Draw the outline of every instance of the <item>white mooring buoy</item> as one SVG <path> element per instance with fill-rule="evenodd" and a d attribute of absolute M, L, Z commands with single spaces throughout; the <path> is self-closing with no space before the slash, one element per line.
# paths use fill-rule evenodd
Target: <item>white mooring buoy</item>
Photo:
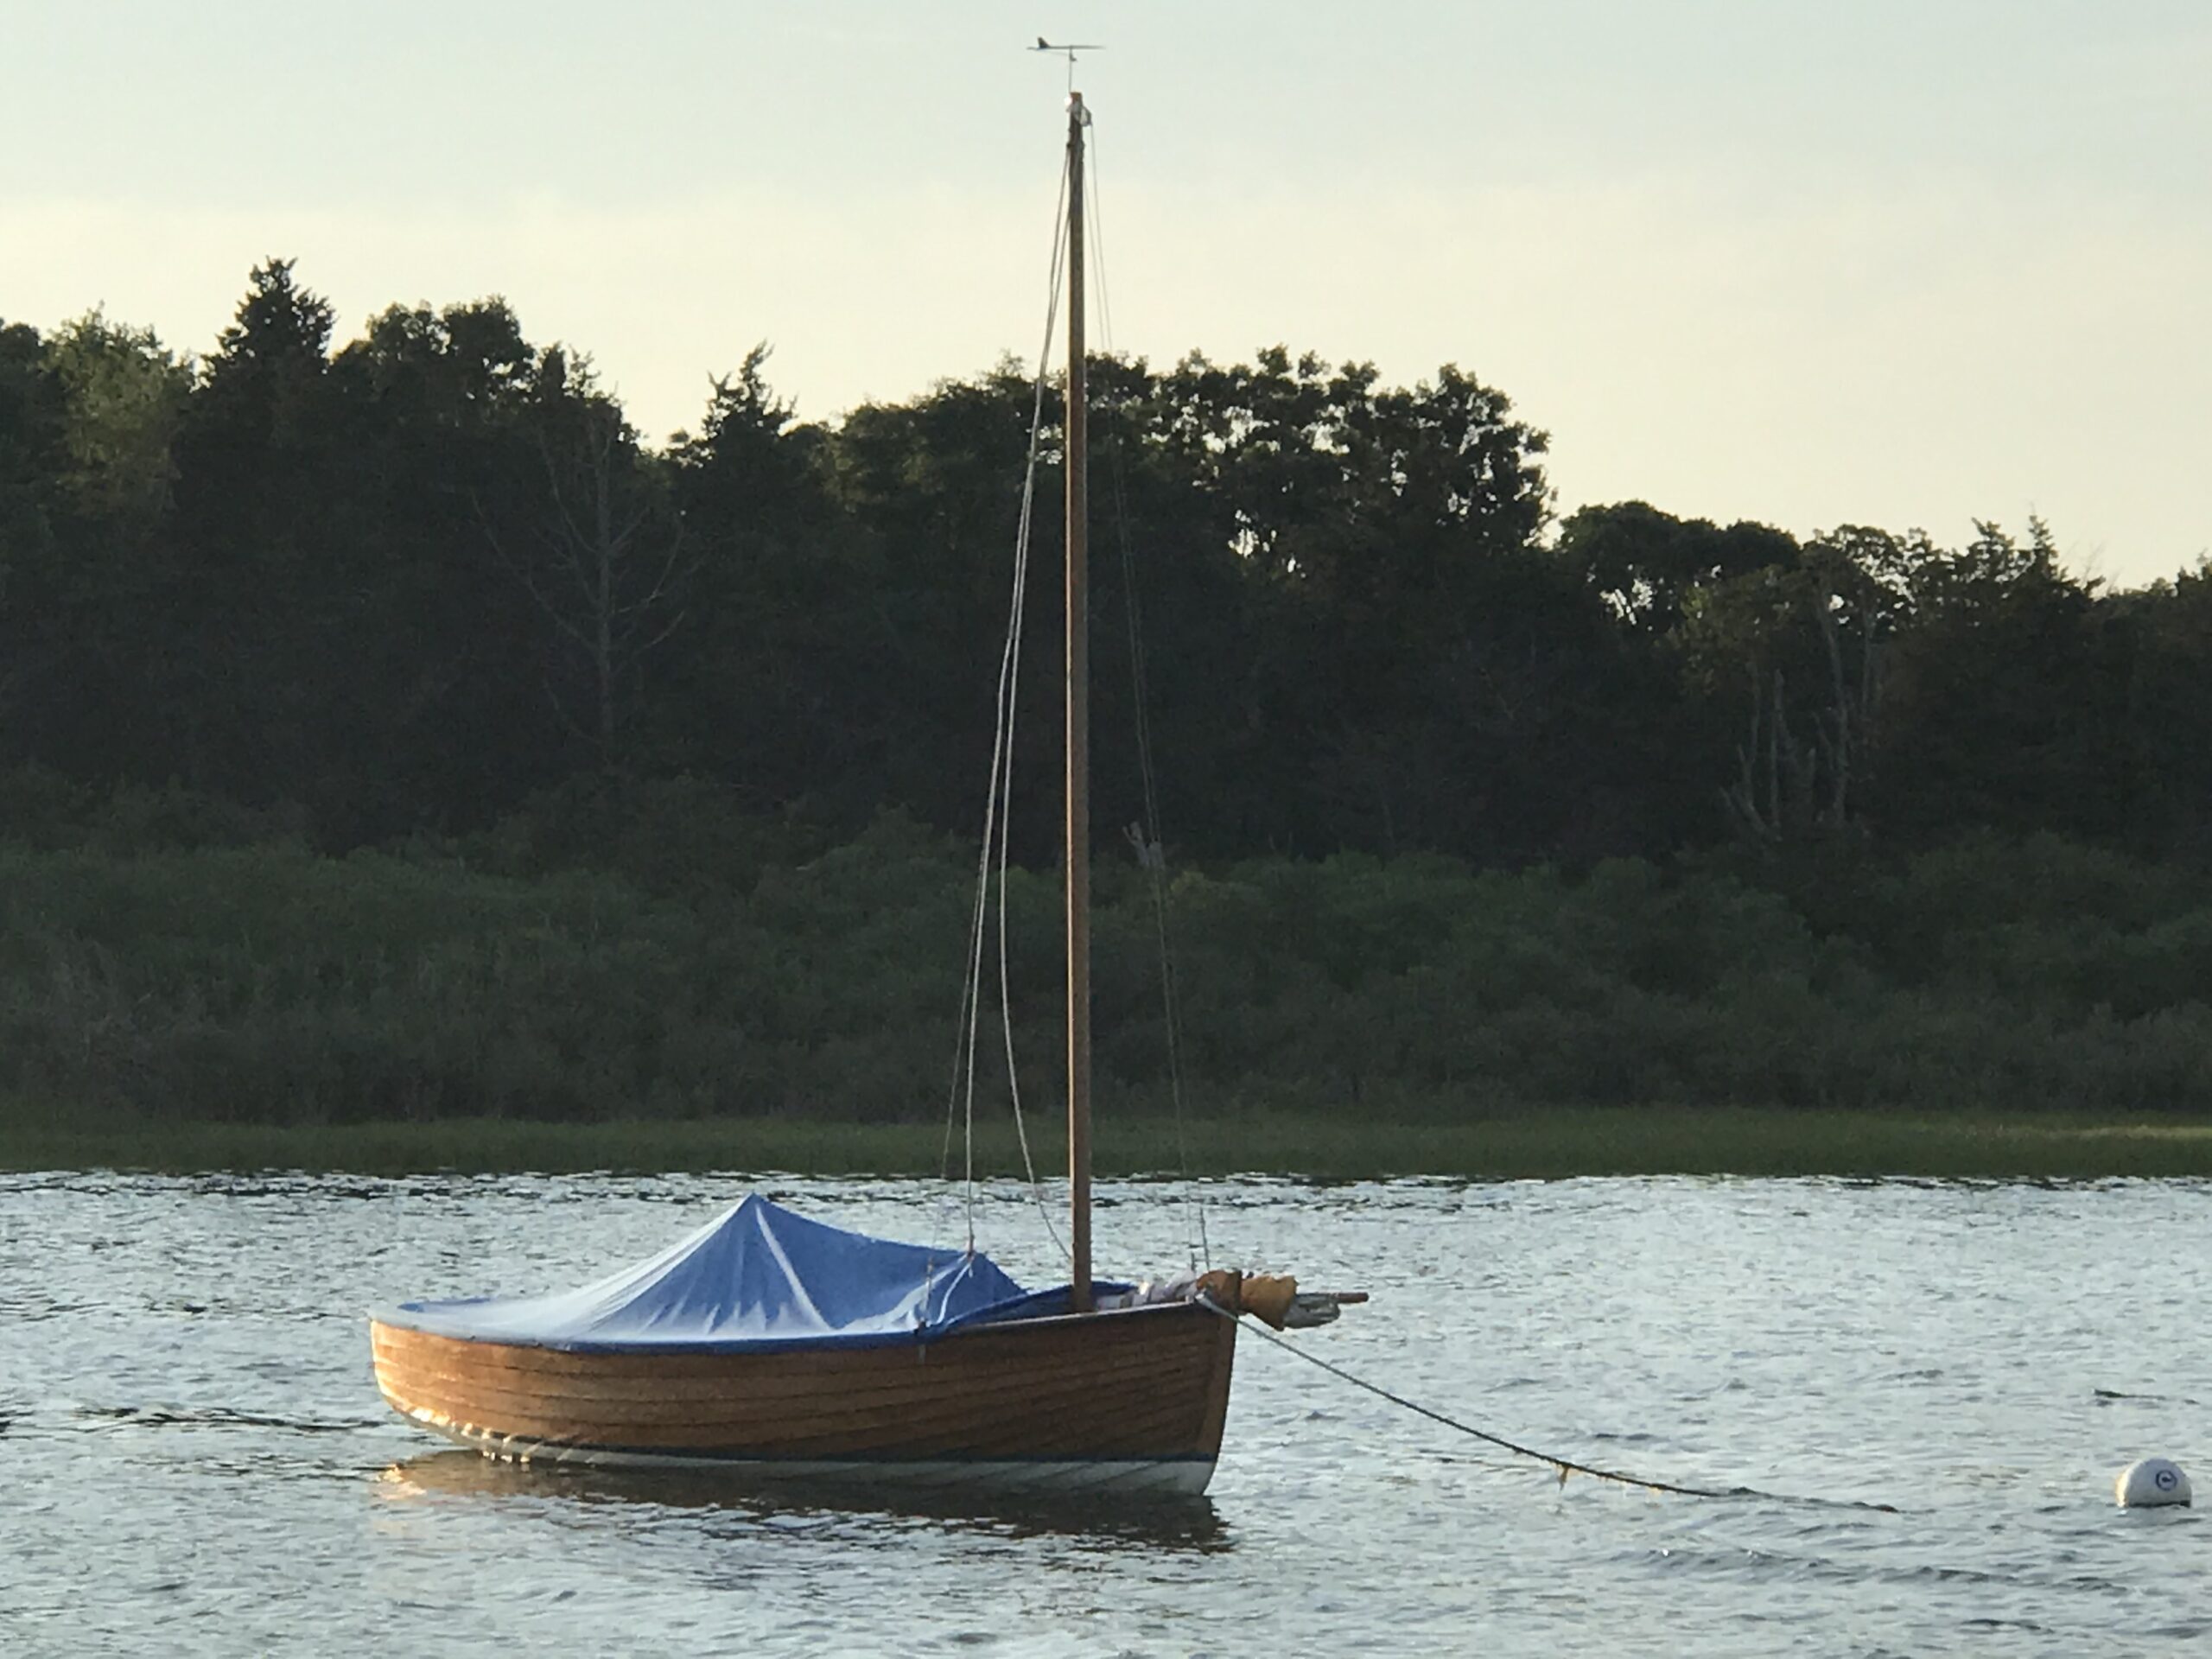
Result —
<path fill-rule="evenodd" d="M 2183 1469 L 2165 1458 L 2152 1457 L 2137 1461 L 2123 1470 L 2114 1480 L 2115 1500 L 2120 1507 L 2189 1506 L 2192 1501 L 2190 1482 Z"/>

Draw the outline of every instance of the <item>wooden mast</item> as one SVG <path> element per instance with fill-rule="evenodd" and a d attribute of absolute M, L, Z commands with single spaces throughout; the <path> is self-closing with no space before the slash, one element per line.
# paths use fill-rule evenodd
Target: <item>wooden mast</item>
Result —
<path fill-rule="evenodd" d="M 1090 1093 L 1091 1076 L 1088 732 L 1087 474 L 1087 393 L 1084 334 L 1084 129 L 1090 118 L 1079 92 L 1070 92 L 1067 167 L 1069 308 L 1065 434 L 1065 870 L 1067 947 L 1067 1055 L 1072 1310 L 1082 1313 L 1091 1310 L 1090 1167 Z"/>

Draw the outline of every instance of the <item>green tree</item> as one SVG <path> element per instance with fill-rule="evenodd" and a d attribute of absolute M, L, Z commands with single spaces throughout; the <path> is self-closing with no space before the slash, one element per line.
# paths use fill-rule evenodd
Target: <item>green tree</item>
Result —
<path fill-rule="evenodd" d="M 540 355 L 507 303 L 495 297 L 443 307 L 390 307 L 334 357 L 330 372 L 340 425 L 328 521 L 343 537 L 365 620 L 349 642 L 348 696 L 331 739 L 359 754 L 353 834 L 379 838 L 416 828 L 478 826 L 560 780 L 574 761 L 573 743 L 543 690 L 546 646 L 543 620 L 486 542 L 478 503 L 539 486 L 543 464 L 533 432 Z"/>
<path fill-rule="evenodd" d="M 1789 567 L 1796 562 L 1797 544 L 1786 532 L 1742 520 L 1723 529 L 1705 519 L 1681 520 L 1639 501 L 1581 507 L 1562 524 L 1558 553 L 1632 628 L 1658 635 L 1672 633 L 1683 620 L 1686 603 L 1694 592 L 1767 569 Z"/>
<path fill-rule="evenodd" d="M 2094 621 L 2124 664 L 2113 732 L 2125 797 L 2126 838 L 2138 849 L 2152 855 L 2181 856 L 2201 867 L 2212 864 L 2212 772 L 2204 762 L 2212 751 L 2212 561 L 2200 560 L 2194 568 L 2135 593 L 2102 595 L 2097 601 Z"/>
<path fill-rule="evenodd" d="M 143 542 L 172 505 L 176 477 L 175 440 L 192 379 L 192 370 L 162 346 L 151 329 L 111 325 L 98 309 L 67 325 L 48 341 L 47 361 L 61 400 L 60 487 L 79 518 L 99 524 L 105 533 L 127 542 Z"/>
<path fill-rule="evenodd" d="M 174 582 L 166 534 L 176 469 L 173 449 L 191 375 L 149 331 L 111 324 L 97 311 L 69 322 L 44 341 L 36 359 L 15 359 L 16 418 L 0 415 L 0 425 L 16 427 L 23 455 L 43 474 L 34 487 L 0 491 L 16 501 L 5 599 L 10 667 L 9 738 L 19 757 L 111 780 L 160 757 L 149 728 L 158 723 L 159 669 L 167 643 L 164 603 Z"/>
<path fill-rule="evenodd" d="M 256 267 L 233 321 L 204 363 L 178 433 L 175 532 L 179 561 L 167 622 L 174 644 L 162 665 L 170 707 L 163 736 L 185 782 L 257 805 L 281 799 L 312 802 L 350 762 L 327 740 L 329 702 L 345 690 L 341 670 L 355 632 L 356 587 L 329 556 L 334 524 L 330 474 L 337 431 L 327 374 L 333 313 L 327 302 L 296 282 L 293 262 L 272 258 Z"/>
<path fill-rule="evenodd" d="M 1986 522 L 1964 549 L 1929 551 L 1903 574 L 1904 620 L 1885 671 L 1879 813 L 1885 823 L 1918 841 L 1969 827 L 2017 830 L 2051 828 L 2092 838 L 2113 837 L 2123 828 L 2127 793 L 2119 770 L 2125 754 L 2126 673 L 2109 653 L 2121 640 L 2101 627 L 2093 584 L 2063 572 L 2048 528 L 2033 520 L 2024 545 Z"/>
<path fill-rule="evenodd" d="M 52 538 L 48 501 L 56 466 L 57 425 L 45 346 L 37 330 L 25 324 L 0 322 L 0 599 L 4 599 L 9 572 L 22 563 L 41 559 Z"/>

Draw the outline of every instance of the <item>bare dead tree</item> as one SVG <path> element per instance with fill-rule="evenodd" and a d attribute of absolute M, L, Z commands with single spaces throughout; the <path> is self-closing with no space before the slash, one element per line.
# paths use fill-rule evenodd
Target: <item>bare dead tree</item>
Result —
<path fill-rule="evenodd" d="M 528 561 L 512 550 L 480 501 L 477 513 L 493 552 L 523 586 L 552 627 L 582 660 L 589 686 L 589 706 L 583 719 L 548 677 L 546 691 L 573 734 L 594 746 L 603 770 L 617 770 L 620 762 L 621 686 L 684 620 L 685 611 L 672 602 L 672 594 L 696 563 L 684 559 L 685 535 L 680 520 L 661 537 L 647 537 L 654 520 L 653 503 L 622 491 L 623 426 L 613 410 L 594 410 L 575 443 L 563 449 L 543 435 L 537 444 L 547 489 L 547 508 L 529 527 L 538 559 Z"/>
<path fill-rule="evenodd" d="M 1814 710 L 1815 730 L 1809 741 L 1790 729 L 1786 674 L 1777 666 L 1769 674 L 1756 662 L 1746 664 L 1751 693 L 1750 727 L 1746 741 L 1737 747 L 1738 778 L 1721 791 L 1724 810 L 1738 830 L 1755 840 L 1774 843 L 1794 833 L 1839 831 L 1849 823 L 1852 789 L 1861 753 L 1873 728 L 1880 683 L 1880 645 L 1862 626 L 1854 642 L 1860 654 L 1856 679 L 1846 670 L 1849 639 L 1824 594 L 1811 607 L 1827 670 L 1825 702 Z"/>

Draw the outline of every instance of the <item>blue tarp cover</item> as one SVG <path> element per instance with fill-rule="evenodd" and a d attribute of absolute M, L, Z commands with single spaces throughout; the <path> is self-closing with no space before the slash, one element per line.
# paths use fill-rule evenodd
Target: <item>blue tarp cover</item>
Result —
<path fill-rule="evenodd" d="M 546 1295 L 410 1302 L 375 1316 L 384 1322 L 443 1336 L 571 1350 L 733 1350 L 916 1343 L 976 1320 L 1065 1308 L 1065 1290 L 1028 1294 L 987 1257 L 953 1248 L 934 1249 L 880 1239 L 814 1222 L 753 1194 L 662 1254 L 580 1288 Z"/>

